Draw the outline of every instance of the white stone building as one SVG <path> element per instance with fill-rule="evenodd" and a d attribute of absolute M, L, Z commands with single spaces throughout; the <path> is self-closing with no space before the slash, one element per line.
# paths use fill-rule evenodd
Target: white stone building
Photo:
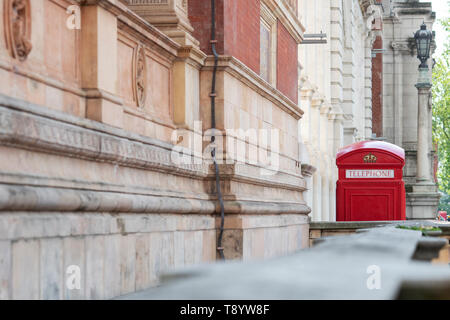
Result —
<path fill-rule="evenodd" d="M 433 155 L 431 148 L 431 111 L 428 118 L 429 162 L 429 185 L 412 188 L 416 184 L 417 132 L 418 123 L 417 114 L 418 96 L 415 84 L 418 78 L 418 61 L 416 57 L 413 34 L 424 20 L 431 30 L 434 20 L 431 3 L 421 3 L 417 1 L 375 0 L 299 0 L 299 12 L 307 27 L 305 34 L 326 33 L 327 44 L 301 44 L 299 52 L 300 73 L 299 90 L 300 104 L 305 113 L 299 124 L 303 174 L 308 177 L 308 191 L 305 197 L 312 210 L 311 221 L 335 221 L 337 167 L 335 163 L 335 156 L 339 148 L 356 142 L 375 138 L 397 144 L 406 150 L 407 162 L 404 173 L 407 196 L 407 218 L 423 218 L 432 216 L 433 206 L 437 204 L 435 185 L 431 178 Z M 372 80 L 373 72 L 380 72 L 380 78 Z M 426 215 L 422 210 L 425 206 L 430 207 Z M 375 65 L 377 57 L 380 65 Z"/>
<path fill-rule="evenodd" d="M 406 164 L 404 170 L 404 178 L 406 186 L 406 210 L 407 218 L 416 219 L 433 217 L 436 212 L 439 198 L 433 175 L 435 168 L 433 164 L 435 155 L 432 142 L 431 96 L 427 96 L 429 100 L 425 118 L 423 123 L 418 124 L 418 90 L 415 86 L 419 78 L 418 67 L 420 62 L 416 57 L 417 53 L 413 36 L 423 22 L 427 25 L 428 30 L 432 30 L 435 16 L 430 2 L 426 2 L 414 0 L 399 0 L 395 1 L 383 0 L 383 42 L 384 46 L 383 63 L 383 113 L 382 120 L 383 136 L 387 141 L 403 147 L 406 153 Z M 417 165 L 418 153 L 418 135 L 420 125 L 427 136 L 422 140 L 428 142 L 425 147 L 427 153 L 424 165 L 426 173 L 423 181 Z M 432 61 L 428 61 L 430 71 L 428 76 L 431 80 L 431 73 Z M 432 52 L 436 45 L 432 42 Z"/>

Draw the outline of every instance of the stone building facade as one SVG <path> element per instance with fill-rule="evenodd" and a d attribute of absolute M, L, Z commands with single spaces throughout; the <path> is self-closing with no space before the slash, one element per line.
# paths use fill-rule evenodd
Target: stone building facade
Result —
<path fill-rule="evenodd" d="M 382 94 L 383 104 L 382 115 L 377 125 L 384 130 L 379 134 L 389 142 L 399 145 L 406 150 L 406 165 L 404 171 L 404 178 L 406 186 L 406 203 L 407 217 L 412 219 L 431 218 L 435 217 L 439 200 L 435 177 L 433 173 L 435 169 L 435 153 L 432 142 L 431 92 L 426 94 L 427 113 L 423 119 L 418 119 L 418 89 L 416 85 L 419 79 L 417 52 L 413 35 L 424 21 L 427 26 L 428 30 L 432 30 L 436 17 L 430 2 L 408 1 L 387 1 L 383 0 L 383 24 L 384 28 L 383 35 L 383 90 Z M 418 137 L 420 127 L 424 128 L 426 143 L 426 173 L 424 181 L 420 181 L 422 178 L 418 169 L 418 154 L 420 156 Z M 431 80 L 433 62 L 429 59 L 429 79 Z M 436 45 L 432 43 L 432 53 Z"/>
<path fill-rule="evenodd" d="M 406 166 L 404 172 L 407 197 L 407 219 L 433 218 L 437 207 L 438 197 L 435 182 L 432 176 L 434 154 L 431 142 L 431 112 L 428 113 L 426 130 L 429 149 L 429 178 L 426 183 L 418 183 L 416 177 L 417 173 L 418 95 L 416 84 L 419 76 L 417 55 L 413 36 L 424 20 L 431 31 L 435 17 L 430 3 L 413 0 L 321 0 L 315 1 L 299 0 L 299 10 L 307 27 L 306 34 L 314 34 L 322 32 L 327 34 L 327 44 L 300 45 L 299 61 L 301 70 L 299 84 L 300 104 L 305 113 L 299 124 L 299 130 L 302 167 L 309 189 L 304 195 L 312 209 L 311 217 L 315 221 L 335 221 L 335 201 L 337 170 L 335 164 L 335 156 L 338 149 L 354 142 L 373 139 L 384 140 L 398 145 L 406 150 Z"/>
<path fill-rule="evenodd" d="M 210 159 L 212 78 L 215 69 L 210 47 L 211 25 L 210 0 L 103 0 L 87 1 L 65 0 L 3 0 L 0 9 L 0 215 L 0 299 L 99 299 L 113 297 L 157 285 L 159 272 L 186 265 L 215 261 L 220 210 L 215 181 L 215 171 Z M 298 104 L 298 44 L 302 41 L 304 28 L 297 13 L 297 1 L 271 0 L 228 1 L 216 0 L 216 36 L 219 56 L 216 75 L 215 114 L 217 132 L 216 147 L 220 156 L 219 173 L 225 216 L 223 243 L 225 258 L 266 258 L 291 252 L 308 245 L 308 207 L 303 197 L 307 182 L 301 174 L 297 124 L 303 113 Z"/>
<path fill-rule="evenodd" d="M 300 45 L 299 62 L 301 66 L 301 72 L 299 89 L 301 98 L 301 105 L 305 112 L 303 119 L 299 122 L 299 135 L 301 136 L 302 162 L 305 168 L 315 167 L 317 171 L 305 170 L 311 174 L 308 179 L 309 189 L 306 195 L 312 209 L 311 217 L 315 221 L 336 221 L 336 182 L 337 178 L 336 153 L 341 147 L 359 141 L 370 139 L 372 135 L 372 50 L 381 22 L 381 9 L 373 1 L 339 0 L 330 1 L 324 0 L 315 1 L 299 0 L 299 10 L 305 18 L 305 25 L 309 27 L 306 32 L 312 34 L 325 33 L 327 37 L 327 44 Z"/>

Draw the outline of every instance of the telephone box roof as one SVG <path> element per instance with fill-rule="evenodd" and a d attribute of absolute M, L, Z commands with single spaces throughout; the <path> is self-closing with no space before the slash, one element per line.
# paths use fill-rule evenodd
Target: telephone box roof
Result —
<path fill-rule="evenodd" d="M 358 142 L 344 147 L 338 151 L 336 158 L 337 159 L 341 158 L 346 155 L 362 150 L 378 150 L 387 152 L 392 154 L 398 157 L 404 161 L 405 159 L 405 150 L 400 147 L 396 145 L 387 142 L 379 141 L 361 141 L 363 142 Z"/>

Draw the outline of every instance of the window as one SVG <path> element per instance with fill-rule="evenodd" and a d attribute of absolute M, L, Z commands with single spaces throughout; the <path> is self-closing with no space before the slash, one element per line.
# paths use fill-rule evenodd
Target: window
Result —
<path fill-rule="evenodd" d="M 276 59 L 277 37 L 277 28 L 276 19 L 267 7 L 261 2 L 261 10 L 260 33 L 260 76 L 269 83 L 276 86 Z"/>

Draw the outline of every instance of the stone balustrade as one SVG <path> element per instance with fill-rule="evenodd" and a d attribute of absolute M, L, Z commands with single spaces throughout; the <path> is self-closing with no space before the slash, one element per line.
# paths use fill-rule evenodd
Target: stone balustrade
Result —
<path fill-rule="evenodd" d="M 420 231 L 400 229 L 393 224 L 370 229 L 365 229 L 351 235 L 325 238 L 312 249 L 302 250 L 291 256 L 267 261 L 256 261 L 248 263 L 223 263 L 210 266 L 194 267 L 166 274 L 162 279 L 162 287 L 122 297 L 120 299 L 152 299 L 207 300 L 211 299 L 238 300 L 281 299 L 285 300 L 298 299 L 383 299 L 424 298 L 428 297 L 439 298 L 449 298 L 450 274 L 448 267 L 430 265 L 428 261 L 437 256 L 439 251 L 449 241 L 444 239 L 424 237 Z"/>

